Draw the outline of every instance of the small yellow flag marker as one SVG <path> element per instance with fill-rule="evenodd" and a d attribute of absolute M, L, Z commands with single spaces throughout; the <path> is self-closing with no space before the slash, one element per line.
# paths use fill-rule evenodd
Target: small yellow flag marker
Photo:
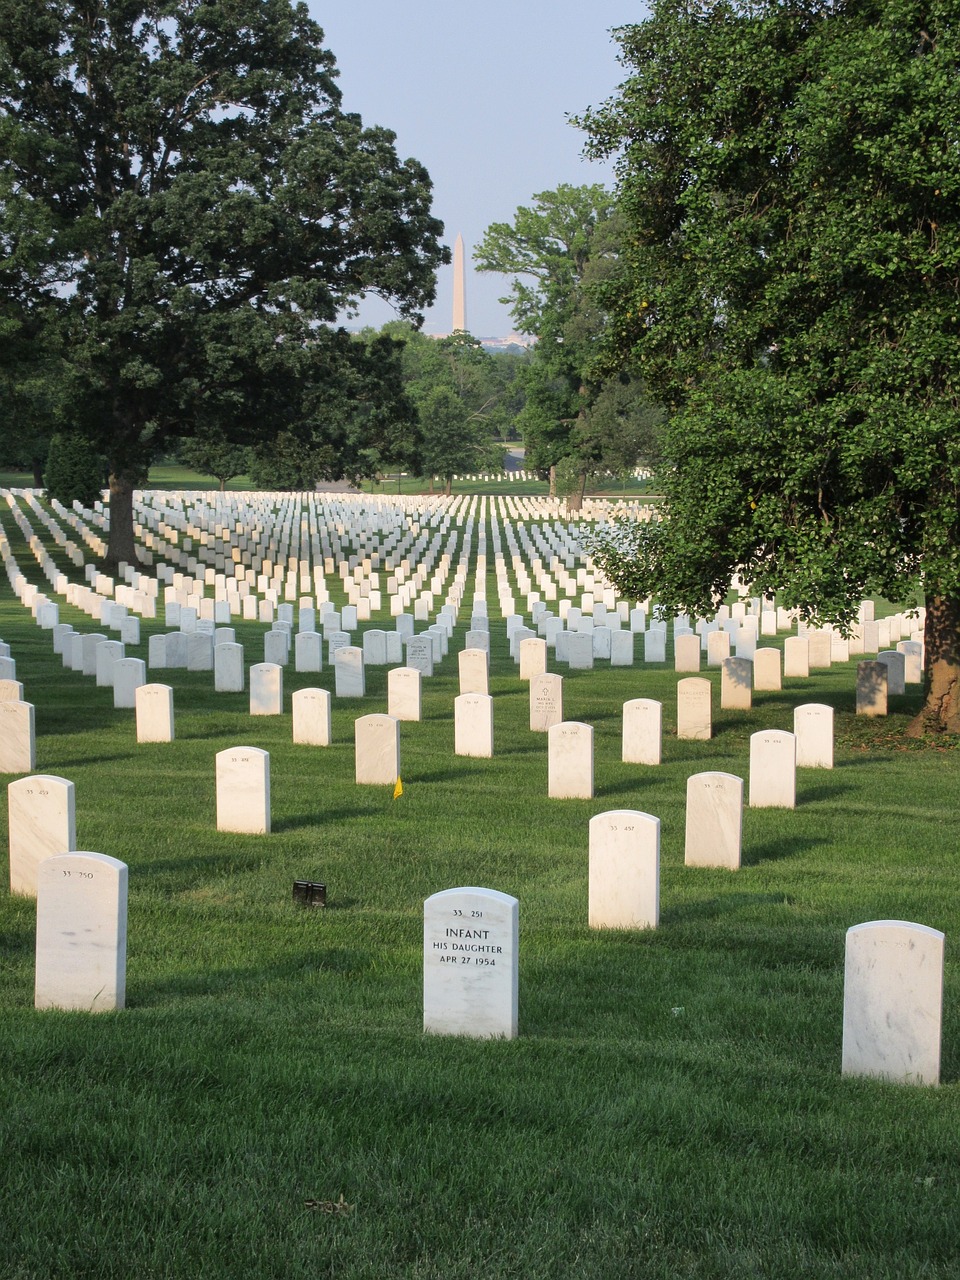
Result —
<path fill-rule="evenodd" d="M 401 778 L 398 775 L 393 792 L 393 798 L 396 799 L 403 795 L 403 787 Z"/>

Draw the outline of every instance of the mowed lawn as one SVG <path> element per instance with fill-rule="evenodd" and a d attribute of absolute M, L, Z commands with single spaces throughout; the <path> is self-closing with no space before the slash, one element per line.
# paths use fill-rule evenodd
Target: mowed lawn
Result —
<path fill-rule="evenodd" d="M 75 783 L 78 847 L 118 857 L 130 866 L 127 1009 L 114 1015 L 33 1011 L 34 902 L 0 893 L 0 1111 L 3 1195 L 2 1280 L 153 1277 L 256 1278 L 718 1277 L 955 1278 L 960 1272 L 960 880 L 956 797 L 960 758 L 951 743 L 915 744 L 902 735 L 920 695 L 894 699 L 886 721 L 853 716 L 854 662 L 755 697 L 752 712 L 721 712 L 715 671 L 714 739 L 700 744 L 675 739 L 677 677 L 667 665 L 563 673 L 565 717 L 595 726 L 595 800 L 548 801 L 546 736 L 529 732 L 527 694 L 496 624 L 492 660 L 496 755 L 488 761 L 454 756 L 453 705 L 466 616 L 437 675 L 424 682 L 423 722 L 401 725 L 403 792 L 354 785 L 353 719 L 386 708 L 386 670 L 369 670 L 364 700 L 334 699 L 332 746 L 293 746 L 289 694 L 301 686 L 333 687 L 333 674 L 285 675 L 285 715 L 250 718 L 246 695 L 214 695 L 211 673 L 151 672 L 175 688 L 176 741 L 138 746 L 132 711 L 113 710 L 111 693 L 63 666 L 1 576 L 0 628 L 37 715 L 37 769 Z M 840 1076 L 844 931 L 853 924 L 887 918 L 917 921 L 947 933 L 942 1086 L 924 1089 Z M 427 895 L 464 884 L 495 888 L 520 899 L 519 1038 L 478 1042 L 422 1034 L 422 910 Z M 793 707 L 812 700 L 836 707 L 836 768 L 800 771 L 796 811 L 745 811 L 743 868 L 733 873 L 683 867 L 685 784 L 689 774 L 711 768 L 747 777 L 750 732 L 792 726 Z M 656 931 L 591 931 L 587 926 L 588 819 L 608 809 L 638 809 L 661 819 L 661 921 Z M 214 755 L 241 743 L 270 751 L 273 834 L 256 838 L 216 832 Z M 664 762 L 657 769 L 620 763 L 621 707 L 634 696 L 664 701 Z M 294 879 L 325 881 L 326 911 L 292 904 Z M 262 626 L 238 624 L 248 663 L 262 660 Z M 40 579 L 5 511 L 3 525 L 26 576 Z M 94 631 L 91 619 L 62 604 L 61 620 Z"/>

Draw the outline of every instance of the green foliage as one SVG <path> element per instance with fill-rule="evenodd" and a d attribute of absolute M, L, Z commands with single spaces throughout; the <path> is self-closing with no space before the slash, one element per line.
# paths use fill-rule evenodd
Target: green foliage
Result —
<path fill-rule="evenodd" d="M 75 500 L 88 508 L 101 499 L 104 486 L 104 459 L 89 442 L 82 437 L 71 433 L 54 435 L 50 443 L 44 476 L 47 499 L 55 499 L 66 506 L 71 506 Z"/>
<path fill-rule="evenodd" d="M 37 5 L 31 0 L 0 0 L 0 311 L 25 316 L 62 354 L 72 427 L 108 456 L 119 506 L 111 518 L 111 554 L 132 555 L 131 485 L 158 451 L 181 436 L 211 435 L 241 445 L 263 440 L 280 430 L 311 436 L 324 432 L 317 412 L 346 363 L 356 375 L 361 353 L 349 361 L 329 325 L 371 289 L 392 300 L 401 315 L 413 317 L 433 299 L 435 269 L 448 255 L 438 242 L 441 226 L 430 214 L 430 181 L 421 164 L 397 159 L 392 134 L 341 111 L 335 64 L 305 6 L 286 0 L 231 0 L 230 4 L 103 0 Z M 333 468 L 345 438 L 352 449 L 354 425 L 338 419 L 323 446 Z M 377 352 L 368 352 L 371 367 L 359 377 L 377 380 Z"/>
<path fill-rule="evenodd" d="M 688 5 L 669 0 L 655 5 L 650 20 L 618 33 L 629 77 L 616 100 L 586 119 L 596 153 L 619 152 L 619 208 L 628 226 L 626 282 L 606 291 L 608 366 L 632 365 L 670 407 L 662 482 L 668 498 L 664 525 L 618 533 L 600 557 L 611 573 L 640 595 L 654 590 L 669 607 L 710 612 L 737 568 L 762 592 L 775 590 L 811 619 L 850 623 L 860 598 L 872 590 L 902 598 L 922 575 L 927 597 L 960 595 L 960 399 L 960 205 L 960 93 L 956 15 L 951 4 L 885 0 L 866 4 L 784 3 Z M 940 646 L 957 654 L 956 635 Z"/>
<path fill-rule="evenodd" d="M 219 481 L 221 490 L 225 489 L 227 481 L 248 472 L 252 462 L 251 450 L 244 446 L 236 446 L 223 438 L 205 437 L 184 441 L 179 451 L 180 460 L 202 474 L 213 476 Z"/>
<path fill-rule="evenodd" d="M 461 331 L 439 339 L 429 338 L 403 322 L 392 322 L 385 325 L 377 341 L 400 343 L 403 389 L 410 402 L 417 426 L 416 449 L 399 459 L 408 469 L 426 477 L 442 476 L 448 483 L 455 472 L 473 472 L 490 463 L 492 439 L 496 434 L 505 440 L 511 431 L 516 404 L 523 401 L 516 384 L 517 357 L 502 359 L 489 354 L 473 336 Z"/>
<path fill-rule="evenodd" d="M 471 417 L 464 403 L 449 386 L 437 385 L 425 392 L 419 404 L 419 410 L 423 441 L 421 459 L 422 474 L 426 476 L 440 476 L 447 482 L 448 490 L 452 476 L 458 472 L 471 472 L 481 469 L 489 455 L 489 440 L 485 424 Z"/>
<path fill-rule="evenodd" d="M 616 377 L 609 387 L 595 368 L 596 346 L 607 319 L 597 301 L 598 290 L 621 277 L 622 229 L 613 196 L 600 185 L 577 187 L 562 185 L 554 191 L 538 193 L 533 206 L 518 208 L 513 224 L 492 223 L 475 253 L 479 269 L 512 275 L 511 293 L 500 301 L 510 304 L 517 328 L 539 339 L 521 373 L 526 398 L 517 420 L 525 443 L 528 465 L 543 473 L 564 464 L 557 476 L 559 492 L 581 496 L 589 475 L 634 466 L 641 453 L 653 451 L 659 416 L 638 377 Z"/>

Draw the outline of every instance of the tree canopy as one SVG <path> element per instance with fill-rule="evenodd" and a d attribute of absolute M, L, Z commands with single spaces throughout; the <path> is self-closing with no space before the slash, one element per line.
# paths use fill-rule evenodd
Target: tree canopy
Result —
<path fill-rule="evenodd" d="M 130 494 L 156 452 L 175 439 L 212 433 L 234 444 L 253 444 L 269 433 L 294 430 L 318 449 L 326 438 L 327 388 L 347 370 L 346 384 L 368 392 L 380 351 L 351 347 L 332 322 L 367 292 L 378 292 L 413 319 L 433 297 L 435 268 L 449 256 L 438 240 L 443 227 L 430 213 L 431 182 L 419 162 L 398 160 L 392 134 L 341 110 L 335 63 L 305 5 L 287 0 L 49 0 L 0 0 L 0 311 L 57 353 L 71 427 L 107 455 L 111 474 L 111 558 L 133 558 Z M 335 442 L 328 441 L 327 466 L 333 475 L 343 467 Z M 339 434 L 357 432 L 341 402 Z M 369 399 L 362 400 L 358 419 L 370 422 Z"/>
<path fill-rule="evenodd" d="M 738 569 L 758 592 L 775 592 L 811 620 L 850 625 L 862 596 L 873 591 L 901 600 L 921 582 L 927 605 L 928 698 L 922 724 L 960 730 L 960 400 L 960 89 L 957 9 L 945 0 L 763 0 L 749 4 L 656 0 L 650 20 L 617 33 L 628 78 L 614 100 L 584 119 L 595 154 L 618 154 L 618 204 L 627 224 L 625 278 L 606 297 L 608 367 L 632 363 L 670 408 L 662 481 L 668 497 L 662 523 L 622 530 L 597 551 L 610 574 L 636 594 L 655 593 L 669 608 L 713 611 Z"/>
<path fill-rule="evenodd" d="M 526 402 L 517 419 L 526 447 L 527 465 L 550 474 L 555 485 L 558 469 L 567 482 L 561 486 L 573 506 L 579 505 L 589 474 L 632 467 L 642 451 L 651 452 L 660 412 L 648 399 L 640 379 L 618 370 L 612 377 L 618 388 L 615 394 L 596 367 L 596 347 L 607 318 L 597 299 L 597 288 L 620 277 L 621 225 L 613 195 L 601 185 L 565 186 L 536 194 L 531 207 L 520 206 L 512 223 L 492 223 L 474 254 L 479 269 L 512 276 L 510 293 L 504 299 L 519 330 L 538 339 L 521 373 Z"/>

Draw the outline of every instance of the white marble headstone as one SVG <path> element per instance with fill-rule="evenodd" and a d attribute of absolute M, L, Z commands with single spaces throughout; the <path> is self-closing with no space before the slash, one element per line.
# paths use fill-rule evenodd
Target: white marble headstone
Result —
<path fill-rule="evenodd" d="M 660 765 L 662 757 L 662 704 L 657 700 L 641 698 L 627 701 L 623 706 L 622 739 L 622 762 L 635 763 L 646 765 Z"/>
<path fill-rule="evenodd" d="M 792 733 L 778 730 L 767 730 L 750 735 L 749 804 L 751 808 L 771 807 L 794 808 L 796 801 L 796 739 Z"/>
<path fill-rule="evenodd" d="M 679 673 L 696 673 L 700 671 L 701 653 L 700 637 L 694 634 L 676 636 L 674 650 L 675 655 L 674 670 Z"/>
<path fill-rule="evenodd" d="M 504 893 L 484 888 L 467 887 L 447 890 L 430 896 L 424 903 L 424 1032 L 479 1038 L 516 1038 L 518 1029 L 518 900 Z"/>
<path fill-rule="evenodd" d="M 33 897 L 37 895 L 37 875 L 39 864 L 46 858 L 75 849 L 76 839 L 75 814 L 75 789 L 73 783 L 57 775 L 34 775 L 11 782 L 8 787 L 8 825 L 11 893 Z"/>
<path fill-rule="evenodd" d="M 337 697 L 362 698 L 365 694 L 365 674 L 362 647 L 347 645 L 337 649 L 334 654 L 335 692 Z"/>
<path fill-rule="evenodd" d="M 394 667 L 389 670 L 387 678 L 388 700 L 388 714 L 399 721 L 420 722 L 422 714 L 422 673 L 414 667 Z"/>
<path fill-rule="evenodd" d="M 547 653 L 546 641 L 538 637 L 528 637 L 521 641 L 519 647 L 519 674 L 521 681 L 529 681 L 538 675 L 542 674 L 546 671 Z"/>
<path fill-rule="evenodd" d="M 157 683 L 143 684 L 135 690 L 135 698 L 137 742 L 141 743 L 152 742 L 172 742 L 174 738 L 174 724 L 173 691 L 172 687 Z"/>
<path fill-rule="evenodd" d="M 659 875 L 660 819 L 639 811 L 617 810 L 596 814 L 589 822 L 589 927 L 596 928 L 644 929 L 657 927 L 659 920 Z"/>
<path fill-rule="evenodd" d="M 552 726 L 560 723 L 563 719 L 563 696 L 562 691 L 563 677 L 558 674 L 544 672 L 531 680 L 529 690 L 529 727 L 532 732 L 547 732 Z"/>
<path fill-rule="evenodd" d="M 119 659 L 114 665 L 113 696 L 113 704 L 115 709 L 131 709 L 135 707 L 136 690 L 147 682 L 146 663 L 141 659 L 131 657 Z"/>
<path fill-rule="evenodd" d="M 57 1008 L 93 1012 L 123 1009 L 125 1002 L 128 867 L 121 861 L 103 854 L 88 852 L 69 852 L 42 860 L 37 870 L 37 901 L 35 1003 L 37 1009 Z"/>
<path fill-rule="evenodd" d="M 687 677 L 677 682 L 677 738 L 683 740 L 709 740 L 712 736 L 712 688 L 710 680 L 704 677 Z"/>
<path fill-rule="evenodd" d="M 294 643 L 295 671 L 299 673 L 317 673 L 323 670 L 323 637 L 319 632 L 305 630 L 297 633 Z"/>
<path fill-rule="evenodd" d="M 575 798 L 592 799 L 594 794 L 594 771 L 593 726 L 580 722 L 564 721 L 550 727 L 548 731 L 548 797 L 553 798 Z"/>
<path fill-rule="evenodd" d="M 796 741 L 796 767 L 832 769 L 834 756 L 833 707 L 825 704 L 805 704 L 794 708 L 794 733 Z"/>
<path fill-rule="evenodd" d="M 863 923 L 849 929 L 846 936 L 842 1052 L 843 1075 L 866 1075 L 904 1083 L 935 1085 L 939 1083 L 943 989 L 944 933 L 913 922 L 886 920 Z"/>
<path fill-rule="evenodd" d="M 0 704 L 0 773 L 30 773 L 36 768 L 35 721 L 33 704 L 21 701 L 3 700 Z"/>
<path fill-rule="evenodd" d="M 731 710 L 750 710 L 752 705 L 753 664 L 749 658 L 739 657 L 726 657 L 721 664 L 721 708 Z"/>
<path fill-rule="evenodd" d="M 778 648 L 767 647 L 756 649 L 753 659 L 753 675 L 754 689 L 759 692 L 764 691 L 780 691 L 782 687 L 781 664 L 781 654 Z"/>
<path fill-rule="evenodd" d="M 888 669 L 885 663 L 878 661 L 860 661 L 857 666 L 856 689 L 856 714 L 871 717 L 887 715 Z"/>
<path fill-rule="evenodd" d="M 738 870 L 741 864 L 743 794 L 743 779 L 727 773 L 714 771 L 696 774 L 688 777 L 686 794 L 685 865 Z"/>
<path fill-rule="evenodd" d="M 784 640 L 784 676 L 790 678 L 809 678 L 809 643 L 806 636 L 790 636 Z"/>
<path fill-rule="evenodd" d="M 479 648 L 465 648 L 458 655 L 459 690 L 460 694 L 476 693 L 489 694 L 489 656 L 487 650 Z"/>
<path fill-rule="evenodd" d="M 493 754 L 493 699 L 490 695 L 479 693 L 466 693 L 454 698 L 455 754 L 459 756 L 490 758 Z"/>
<path fill-rule="evenodd" d="M 283 707 L 283 669 L 279 664 L 269 663 L 259 663 L 250 667 L 250 715 L 281 715 Z"/>
<path fill-rule="evenodd" d="M 400 742 L 399 721 L 390 715 L 375 713 L 360 717 L 355 722 L 355 780 L 357 784 L 394 786 L 400 775 Z"/>
<path fill-rule="evenodd" d="M 331 695 L 327 690 L 319 688 L 304 688 L 294 692 L 292 696 L 292 739 L 295 744 L 326 746 L 331 744 Z"/>
<path fill-rule="evenodd" d="M 213 658 L 214 668 L 214 686 L 216 692 L 244 692 L 244 646 L 238 643 L 224 642 L 215 645 Z"/>
<path fill-rule="evenodd" d="M 218 752 L 216 756 L 216 802 L 218 831 L 252 834 L 269 834 L 271 826 L 270 783 L 270 758 L 268 752 L 254 747 L 239 746 Z"/>

